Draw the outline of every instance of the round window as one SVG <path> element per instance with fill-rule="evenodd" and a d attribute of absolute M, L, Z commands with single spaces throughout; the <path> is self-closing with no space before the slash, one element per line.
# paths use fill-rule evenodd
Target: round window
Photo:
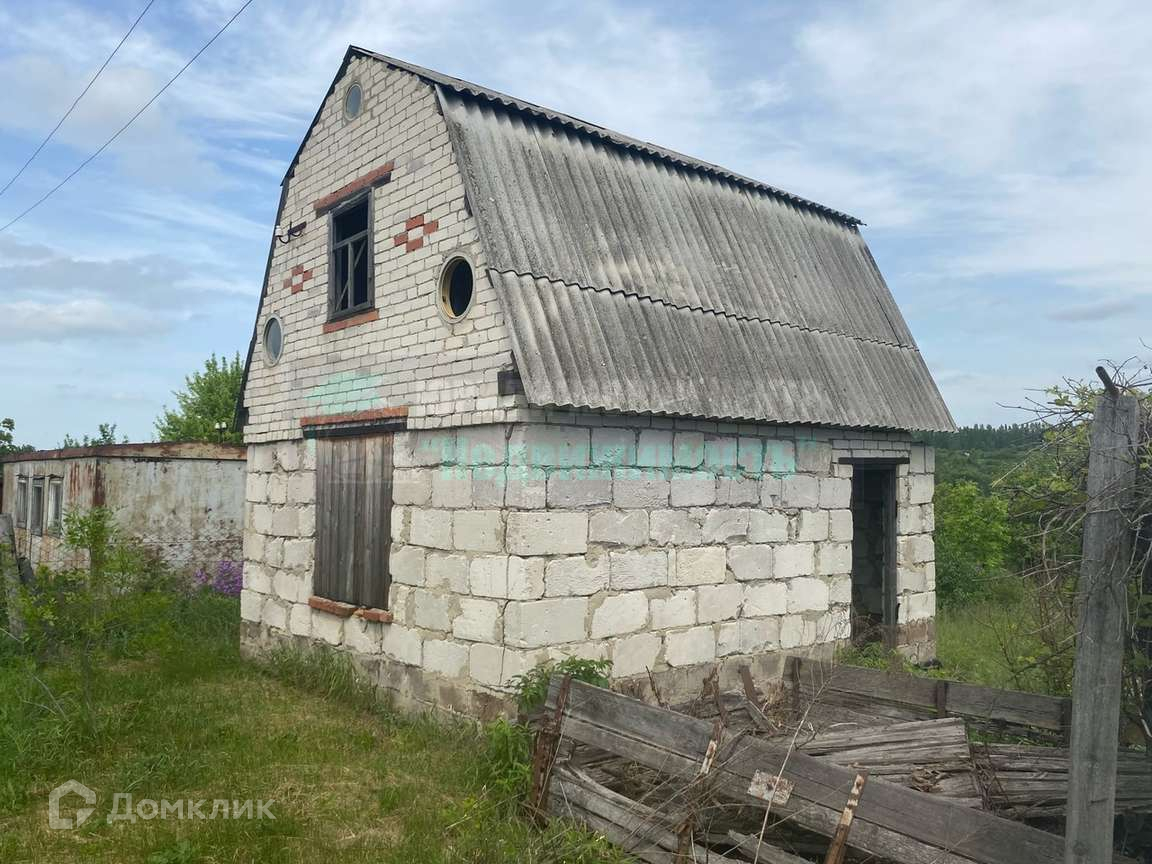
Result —
<path fill-rule="evenodd" d="M 359 115 L 362 105 L 362 90 L 360 84 L 354 82 L 347 89 L 344 101 L 344 112 L 346 118 L 352 119 Z"/>
<path fill-rule="evenodd" d="M 472 304 L 474 293 L 474 283 L 472 269 L 468 261 L 462 258 L 453 258 L 445 266 L 441 276 L 439 294 L 440 307 L 444 315 L 451 320 L 462 318 L 469 310 Z"/>
<path fill-rule="evenodd" d="M 283 343 L 282 325 L 279 318 L 273 316 L 268 319 L 263 330 L 263 346 L 266 360 L 270 364 L 274 364 L 280 359 Z"/>

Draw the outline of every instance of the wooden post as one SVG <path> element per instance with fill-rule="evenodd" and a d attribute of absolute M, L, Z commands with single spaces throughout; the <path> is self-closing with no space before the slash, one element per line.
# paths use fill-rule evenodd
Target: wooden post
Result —
<path fill-rule="evenodd" d="M 1129 509 L 1134 496 L 1135 454 L 1139 432 L 1137 398 L 1110 392 L 1098 398 L 1091 432 L 1086 514 L 1083 530 L 1083 546 L 1079 593 L 1079 623 L 1073 685 L 1069 787 L 1064 864 L 1098 864 L 1112 859 L 1113 828 L 1122 666 L 1125 646 L 1126 592 L 1133 536 Z"/>

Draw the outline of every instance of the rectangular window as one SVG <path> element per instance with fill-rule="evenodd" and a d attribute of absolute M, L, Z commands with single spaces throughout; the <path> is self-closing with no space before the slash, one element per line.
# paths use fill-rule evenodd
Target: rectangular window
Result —
<path fill-rule="evenodd" d="M 31 491 L 31 503 L 29 517 L 29 528 L 33 534 L 42 534 L 44 525 L 45 477 L 37 477 L 32 480 Z"/>
<path fill-rule="evenodd" d="M 48 498 L 46 530 L 53 533 L 59 533 L 62 523 L 62 477 L 48 477 Z"/>
<path fill-rule="evenodd" d="M 15 517 L 17 526 L 23 527 L 27 526 L 28 508 L 28 478 L 20 475 L 17 479 L 15 509 Z"/>
<path fill-rule="evenodd" d="M 390 520 L 392 508 L 392 433 L 317 439 L 316 494 L 316 561 L 313 593 L 324 598 L 371 608 L 387 609 L 389 581 Z"/>
<path fill-rule="evenodd" d="M 330 319 L 346 316 L 373 307 L 370 221 L 371 197 L 369 193 L 333 211 L 331 218 Z"/>

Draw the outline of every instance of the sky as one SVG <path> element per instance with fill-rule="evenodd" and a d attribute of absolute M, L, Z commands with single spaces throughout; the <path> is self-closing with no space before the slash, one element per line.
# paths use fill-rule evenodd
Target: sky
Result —
<path fill-rule="evenodd" d="M 112 422 L 133 440 L 152 440 L 156 416 L 208 354 L 245 354 L 252 328 L 281 178 L 350 43 L 409 60 L 719 164 L 855 216 L 958 423 L 1027 420 L 1016 407 L 1064 378 L 1088 378 L 1096 362 L 1148 356 L 1143 340 L 1152 319 L 1152 251 L 1143 217 L 1152 189 L 1152 5 L 1146 2 L 971 2 L 879 0 L 868 2 L 587 3 L 352 0 L 256 0 L 120 139 L 44 204 L 0 234 L 0 415 L 15 418 L 17 440 L 48 448 Z M 147 0 L 0 1 L 0 186 L 14 174 L 125 33 Z M 80 163 L 157 91 L 241 5 L 243 0 L 156 0 L 124 46 L 46 149 L 0 200 L 0 226 L 18 214 Z"/>

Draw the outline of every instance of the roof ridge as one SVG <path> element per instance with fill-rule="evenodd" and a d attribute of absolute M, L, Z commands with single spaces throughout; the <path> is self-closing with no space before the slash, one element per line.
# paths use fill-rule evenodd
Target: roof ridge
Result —
<path fill-rule="evenodd" d="M 509 269 L 486 267 L 487 272 L 503 275 L 511 275 L 573 288 L 636 298 L 641 301 L 678 310 L 710 314 L 731 320 L 768 324 L 817 334 L 837 336 L 863 343 L 882 345 L 919 352 L 918 346 L 879 338 L 862 336 L 835 329 L 807 326 L 788 321 L 761 317 L 715 309 L 699 305 L 691 305 L 674 303 L 665 298 L 642 294 L 637 291 L 613 287 L 606 287 L 570 282 L 557 278 Z"/>
<path fill-rule="evenodd" d="M 716 164 L 651 143 L 546 107 L 511 96 L 502 92 L 354 45 L 350 45 L 348 50 L 377 60 L 395 68 L 408 72 L 437 85 L 449 88 L 460 95 L 481 99 L 568 127 L 627 149 L 633 150 L 680 166 L 723 178 L 735 183 L 761 191 L 794 204 L 814 210 L 852 227 L 865 224 L 859 218 L 755 179 L 742 175 Z"/>

